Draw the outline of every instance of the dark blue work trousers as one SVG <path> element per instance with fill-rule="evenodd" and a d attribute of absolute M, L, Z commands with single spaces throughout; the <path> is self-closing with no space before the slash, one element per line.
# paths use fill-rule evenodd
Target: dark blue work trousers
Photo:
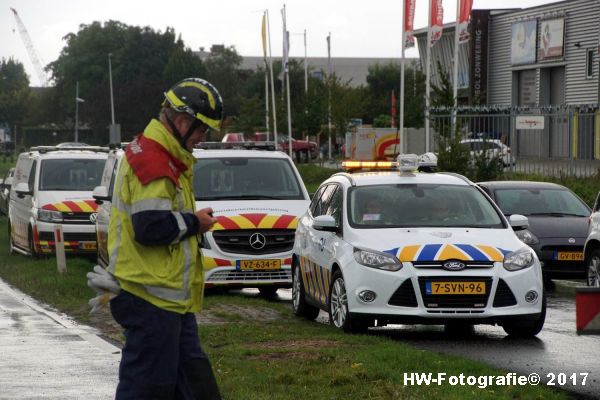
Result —
<path fill-rule="evenodd" d="M 110 301 L 112 316 L 124 329 L 125 341 L 119 371 L 119 382 L 116 393 L 116 400 L 134 399 L 139 400 L 161 399 L 204 400 L 221 399 L 214 375 L 209 360 L 201 348 L 198 335 L 196 318 L 193 313 L 179 314 L 161 309 L 144 300 L 124 291 Z"/>

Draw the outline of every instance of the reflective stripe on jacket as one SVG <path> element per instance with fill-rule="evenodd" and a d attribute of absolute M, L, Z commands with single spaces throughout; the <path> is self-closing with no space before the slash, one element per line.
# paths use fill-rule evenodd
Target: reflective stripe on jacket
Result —
<path fill-rule="evenodd" d="M 109 269 L 119 281 L 121 288 L 161 308 L 178 313 L 195 312 L 201 308 L 204 283 L 200 252 L 195 232 L 189 232 L 190 224 L 185 222 L 196 209 L 192 183 L 192 169 L 195 159 L 190 153 L 184 150 L 176 140 L 158 120 L 152 120 L 143 134 L 131 143 L 127 156 L 123 159 L 114 187 L 113 201 L 110 214 L 108 242 L 109 260 Z M 171 242 L 159 245 L 136 239 L 136 228 L 139 236 L 139 221 L 137 227 L 133 219 L 153 213 L 157 215 L 171 214 L 170 220 L 175 230 Z M 164 227 L 154 223 L 150 227 L 157 232 L 144 232 L 145 237 L 161 236 Z"/>

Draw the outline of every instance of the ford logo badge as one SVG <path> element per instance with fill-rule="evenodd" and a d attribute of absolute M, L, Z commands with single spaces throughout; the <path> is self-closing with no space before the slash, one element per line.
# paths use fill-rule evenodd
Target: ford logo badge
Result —
<path fill-rule="evenodd" d="M 448 260 L 442 264 L 442 267 L 447 270 L 452 271 L 458 271 L 462 270 L 466 268 L 466 264 L 463 262 L 456 260 Z"/>

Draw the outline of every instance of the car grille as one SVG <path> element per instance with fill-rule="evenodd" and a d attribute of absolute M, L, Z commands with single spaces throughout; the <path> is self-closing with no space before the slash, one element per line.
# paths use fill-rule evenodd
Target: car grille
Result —
<path fill-rule="evenodd" d="M 492 278 L 473 277 L 462 276 L 460 277 L 419 277 L 419 286 L 424 303 L 426 308 L 484 308 L 487 304 L 491 288 Z M 448 282 L 485 282 L 486 288 L 486 293 L 481 295 L 426 295 L 426 281 L 439 282 L 439 281 Z"/>
<path fill-rule="evenodd" d="M 443 266 L 444 261 L 426 261 L 422 262 L 413 262 L 413 267 L 417 268 L 430 269 L 444 269 Z M 466 267 L 465 269 L 490 268 L 494 266 L 494 261 L 463 261 Z"/>
<path fill-rule="evenodd" d="M 500 279 L 496 290 L 496 294 L 494 298 L 493 307 L 503 307 L 512 306 L 517 304 L 516 298 L 509 287 L 504 280 Z"/>
<path fill-rule="evenodd" d="M 62 224 L 81 224 L 94 225 L 90 220 L 91 213 L 83 212 L 63 212 L 62 214 L 63 220 Z"/>
<path fill-rule="evenodd" d="M 388 304 L 396 306 L 411 307 L 418 307 L 416 296 L 411 279 L 406 279 L 394 293 L 389 300 Z"/>
<path fill-rule="evenodd" d="M 208 283 L 230 281 L 282 281 L 291 282 L 291 270 L 265 271 L 249 271 L 227 270 L 222 271 L 218 271 L 210 275 L 206 281 Z"/>
<path fill-rule="evenodd" d="M 67 232 L 63 232 L 64 241 L 96 241 L 96 232 L 87 233 Z M 38 237 L 40 241 L 54 241 L 54 232 L 39 232 Z"/>
<path fill-rule="evenodd" d="M 248 229 L 244 230 L 226 230 L 213 232 L 213 238 L 222 252 L 229 253 L 245 254 L 256 255 L 278 253 L 291 251 L 294 241 L 295 230 L 291 229 L 267 229 L 257 230 Z M 263 235 L 266 241 L 264 247 L 260 249 L 253 248 L 250 243 L 250 237 L 256 233 Z"/>

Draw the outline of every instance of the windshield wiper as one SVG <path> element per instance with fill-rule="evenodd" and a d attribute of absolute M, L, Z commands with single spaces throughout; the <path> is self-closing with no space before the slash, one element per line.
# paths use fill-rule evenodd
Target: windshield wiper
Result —
<path fill-rule="evenodd" d="M 528 215 L 537 216 L 547 216 L 564 217 L 568 216 L 581 217 L 586 217 L 589 215 L 584 215 L 571 213 L 553 212 L 547 212 L 543 213 L 532 213 Z"/>
<path fill-rule="evenodd" d="M 195 199 L 199 201 L 205 201 L 226 200 L 253 200 L 266 199 L 279 200 L 282 198 L 276 196 L 256 195 L 240 195 L 236 196 L 216 196 L 210 197 L 196 196 Z"/>

